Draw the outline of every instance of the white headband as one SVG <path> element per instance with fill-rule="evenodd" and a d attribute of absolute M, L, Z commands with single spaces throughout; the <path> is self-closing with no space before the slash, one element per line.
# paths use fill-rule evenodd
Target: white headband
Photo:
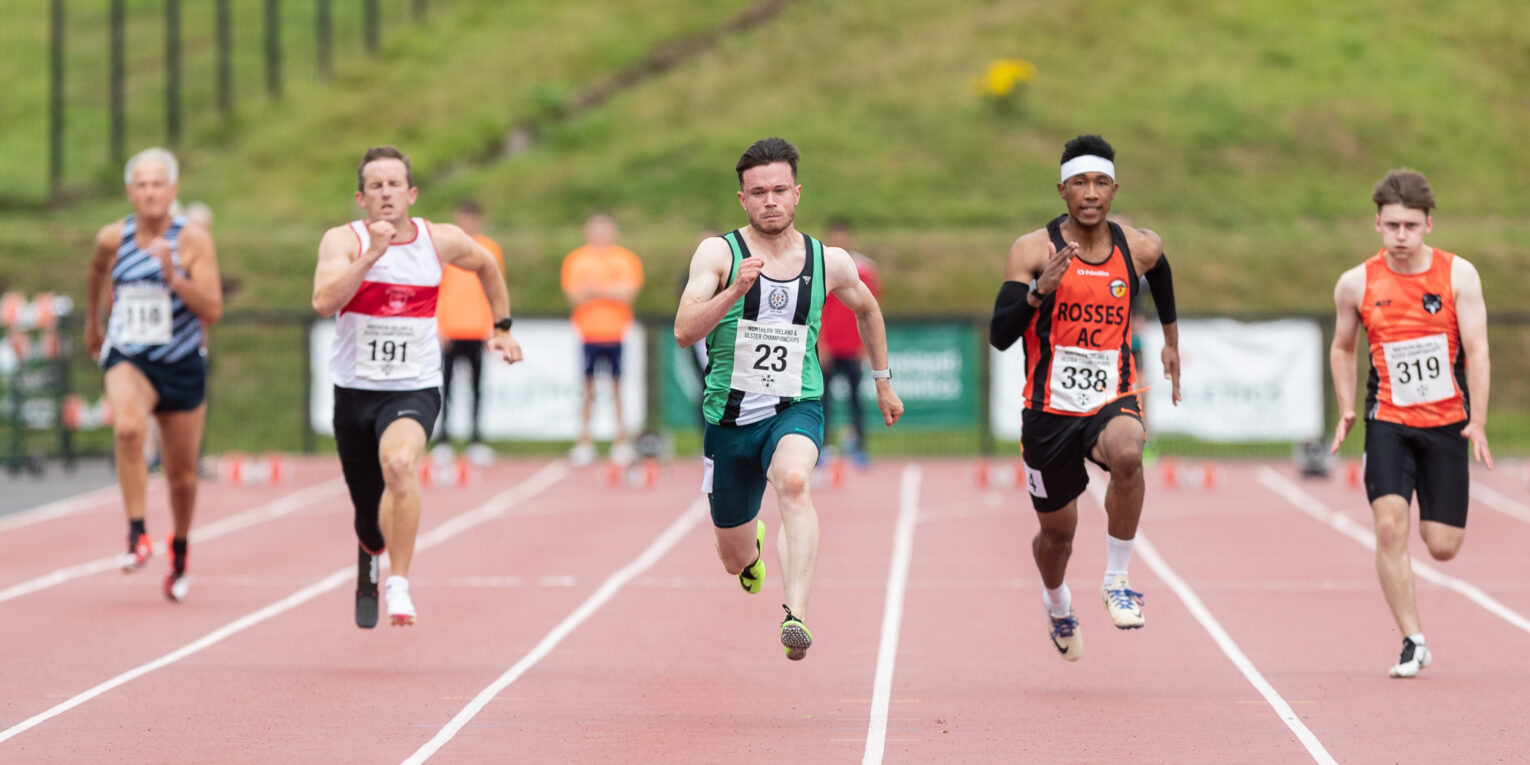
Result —
<path fill-rule="evenodd" d="M 1061 165 L 1061 174 L 1060 181 L 1065 183 L 1070 177 L 1087 172 L 1100 172 L 1115 180 L 1115 173 L 1114 166 L 1112 161 L 1096 155 L 1081 155 L 1069 160 Z"/>

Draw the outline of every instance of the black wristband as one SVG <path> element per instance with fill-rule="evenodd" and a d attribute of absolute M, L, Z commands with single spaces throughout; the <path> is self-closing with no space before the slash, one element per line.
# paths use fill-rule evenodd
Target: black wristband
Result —
<path fill-rule="evenodd" d="M 512 317 L 505 317 L 495 322 L 494 329 L 508 332 L 511 328 L 513 321 Z"/>

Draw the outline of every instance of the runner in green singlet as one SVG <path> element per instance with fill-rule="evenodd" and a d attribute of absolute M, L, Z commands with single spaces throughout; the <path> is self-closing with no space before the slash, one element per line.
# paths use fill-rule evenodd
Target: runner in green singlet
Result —
<path fill-rule="evenodd" d="M 676 317 L 675 336 L 681 348 L 705 339 L 709 355 L 702 398 L 705 421 L 703 490 L 709 495 L 719 557 L 729 575 L 736 575 L 746 592 L 759 593 L 765 573 L 762 551 L 766 525 L 758 517 L 766 481 L 773 483 L 782 518 L 776 546 L 786 600 L 780 636 L 787 658 L 800 661 L 813 641 L 804 623 L 818 550 L 818 522 L 808 486 L 823 438 L 823 377 L 815 350 L 824 295 L 833 292 L 855 315 L 872 364 L 879 408 L 888 427 L 900 418 L 904 406 L 891 387 L 885 329 L 877 301 L 861 281 L 850 254 L 797 231 L 792 223 L 802 189 L 796 180 L 798 151 L 782 138 L 766 138 L 750 146 L 735 167 L 740 181 L 739 199 L 750 225 L 703 241 L 694 253 Z"/>

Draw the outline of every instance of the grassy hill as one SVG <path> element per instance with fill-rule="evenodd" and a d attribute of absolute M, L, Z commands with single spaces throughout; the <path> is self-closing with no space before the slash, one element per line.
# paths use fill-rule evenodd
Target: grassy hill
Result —
<path fill-rule="evenodd" d="M 1121 189 L 1114 211 L 1160 233 L 1174 259 L 1182 312 L 1330 312 L 1333 279 L 1377 247 L 1369 188 L 1387 169 L 1405 164 L 1429 174 L 1441 202 L 1432 243 L 1465 254 L 1482 270 L 1490 310 L 1516 310 L 1530 283 L 1520 252 L 1530 235 L 1527 219 L 1530 109 L 1530 6 L 1513 0 L 1483 0 L 1466 9 L 1418 0 L 1191 2 L 1064 4 L 895 0 L 646 0 L 642 3 L 431 0 L 427 22 L 411 24 L 406 0 L 384 0 L 383 50 L 373 58 L 356 50 L 354 4 L 337 3 L 337 38 L 352 46 L 327 84 L 313 76 L 308 8 L 283 10 L 293 32 L 285 96 L 272 102 L 259 91 L 258 58 L 241 58 L 238 109 L 226 119 L 212 110 L 208 79 L 207 4 L 187 3 L 188 95 L 202 110 L 187 116 L 182 197 L 212 204 L 224 271 L 244 283 L 229 308 L 307 311 L 314 249 L 324 227 L 353 217 L 354 163 L 368 144 L 392 142 L 412 153 L 422 215 L 446 220 L 455 200 L 471 194 L 487 207 L 491 233 L 504 244 L 517 311 L 562 312 L 556 261 L 579 242 L 579 222 L 592 207 L 612 210 L 651 274 L 639 308 L 656 315 L 673 310 L 674 285 L 702 227 L 739 225 L 733 162 L 752 140 L 776 133 L 802 149 L 800 227 L 814 232 L 832 215 L 858 223 L 864 248 L 883 263 L 889 314 L 982 314 L 991 300 L 1010 241 L 1060 211 L 1055 174 L 1062 143 L 1080 132 L 1100 132 L 1117 146 Z M 71 193 L 62 204 L 0 211 L 0 286 L 81 293 L 90 236 L 124 208 L 110 168 L 71 179 Z M 1028 59 L 1037 73 L 1010 108 L 996 108 L 973 89 L 991 60 Z M 131 83 L 134 103 L 155 99 L 152 1 L 130 0 L 142 64 Z M 71 80 L 77 110 L 71 136 L 103 136 L 104 80 Z M 31 51 L 46 37 L 44 10 L 27 9 L 0 34 Z M 0 132 L 8 174 L 40 156 L 6 121 Z M 36 101 L 36 63 L 18 58 L 0 65 Z M 161 140 L 149 110 L 131 121 L 130 150 Z M 99 73 L 99 44 L 71 47 L 69 67 Z M 81 24 L 101 25 L 100 11 L 81 11 Z M 712 34 L 754 9 L 754 21 Z M 260 39 L 248 21 L 238 39 Z"/>

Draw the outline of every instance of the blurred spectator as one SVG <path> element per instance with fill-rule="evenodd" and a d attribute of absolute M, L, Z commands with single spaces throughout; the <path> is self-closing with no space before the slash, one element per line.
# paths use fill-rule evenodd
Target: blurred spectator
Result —
<path fill-rule="evenodd" d="M 633 320 L 632 306 L 643 283 L 643 267 L 637 255 L 616 243 L 618 232 L 615 221 L 606 213 L 594 213 L 587 219 L 584 229 L 585 244 L 569 253 L 562 262 L 561 285 L 572 307 L 572 321 L 583 345 L 583 370 L 584 380 L 579 437 L 569 457 L 576 466 L 594 462 L 595 454 L 591 425 L 597 370 L 603 366 L 610 377 L 615 418 L 615 434 L 610 453 L 613 462 L 624 464 L 632 460 L 633 452 L 622 413 L 621 385 L 623 336 Z"/>
<path fill-rule="evenodd" d="M 843 377 L 848 386 L 848 418 L 855 437 L 847 444 L 836 438 L 840 450 L 846 453 L 858 467 L 864 469 L 868 464 L 860 392 L 863 369 L 867 356 L 853 313 L 831 294 L 826 296 L 823 307 L 818 349 L 821 365 L 824 371 L 824 389 L 823 404 L 826 427 L 832 430 L 833 384 L 835 378 Z M 854 260 L 860 279 L 876 297 L 880 295 L 880 282 L 875 263 L 857 249 L 852 227 L 847 220 L 836 218 L 829 222 L 826 233 L 826 244 L 847 250 Z"/>
<path fill-rule="evenodd" d="M 452 382 L 459 361 L 468 363 L 472 398 L 468 458 L 481 465 L 492 461 L 493 451 L 483 443 L 480 420 L 482 368 L 484 347 L 493 330 L 493 313 L 477 274 L 447 263 L 444 267 L 437 302 L 437 322 L 442 345 L 443 385 L 442 424 L 436 435 L 437 444 L 448 442 L 448 414 L 454 404 Z M 481 207 L 472 199 L 465 199 L 456 206 L 454 222 L 480 246 L 494 256 L 503 274 L 504 260 L 502 251 L 497 243 L 482 233 L 483 215 Z"/>

